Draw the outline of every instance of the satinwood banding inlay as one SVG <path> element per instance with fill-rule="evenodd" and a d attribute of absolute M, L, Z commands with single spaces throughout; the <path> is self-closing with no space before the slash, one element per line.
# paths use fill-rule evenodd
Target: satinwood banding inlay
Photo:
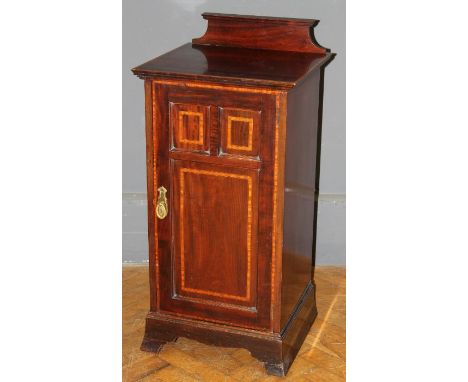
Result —
<path fill-rule="evenodd" d="M 253 118 L 245 117 L 233 116 L 229 115 L 227 122 L 227 148 L 237 150 L 252 151 L 253 141 L 253 124 L 254 126 Z M 232 143 L 232 121 L 237 121 L 249 124 L 248 125 L 248 146 L 241 145 L 237 145 Z"/>

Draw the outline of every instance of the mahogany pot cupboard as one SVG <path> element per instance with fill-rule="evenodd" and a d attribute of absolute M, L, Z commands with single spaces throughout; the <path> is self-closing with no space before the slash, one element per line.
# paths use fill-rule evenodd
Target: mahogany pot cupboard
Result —
<path fill-rule="evenodd" d="M 205 35 L 133 69 L 135 74 L 144 80 L 145 93 L 150 290 L 150 304 L 142 350 L 158 352 L 165 343 L 182 336 L 215 345 L 246 348 L 258 359 L 264 362 L 268 373 L 278 375 L 286 374 L 317 314 L 313 276 L 320 159 L 321 120 L 324 68 L 335 56 L 315 41 L 312 31 L 318 20 L 203 13 L 208 25 Z"/>

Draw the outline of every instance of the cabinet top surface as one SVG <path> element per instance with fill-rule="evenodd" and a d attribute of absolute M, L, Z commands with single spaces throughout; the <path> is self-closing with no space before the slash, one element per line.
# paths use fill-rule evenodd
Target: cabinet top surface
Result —
<path fill-rule="evenodd" d="M 329 53 L 308 53 L 268 50 L 206 45 L 197 45 L 188 43 L 132 69 L 135 74 L 141 77 L 162 77 L 179 79 L 208 81 L 213 82 L 224 82 L 238 84 L 265 86 L 281 88 L 290 88 L 294 86 L 315 69 L 322 67 L 332 59 L 335 54 Z"/>
<path fill-rule="evenodd" d="M 171 77 L 176 79 L 220 82 L 251 86 L 263 86 L 288 89 L 294 86 L 314 70 L 324 66 L 335 56 L 315 41 L 314 29 L 319 20 L 211 13 L 203 13 L 202 17 L 208 21 L 206 33 L 202 36 L 193 39 L 191 44 L 186 44 L 133 69 L 134 73 L 140 77 Z"/>

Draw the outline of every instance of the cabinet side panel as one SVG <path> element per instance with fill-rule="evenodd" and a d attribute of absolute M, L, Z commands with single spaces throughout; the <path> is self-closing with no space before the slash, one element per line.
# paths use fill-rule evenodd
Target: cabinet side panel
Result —
<path fill-rule="evenodd" d="M 284 213 L 283 236 L 282 284 L 281 329 L 284 327 L 312 279 L 313 267 L 313 249 L 316 201 L 318 190 L 316 186 L 317 147 L 319 140 L 320 73 L 318 69 L 299 86 L 288 93 L 287 106 L 287 127 L 285 171 Z"/>

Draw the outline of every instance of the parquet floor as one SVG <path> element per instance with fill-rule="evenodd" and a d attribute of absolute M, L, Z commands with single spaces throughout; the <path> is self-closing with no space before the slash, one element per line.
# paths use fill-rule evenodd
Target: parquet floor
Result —
<path fill-rule="evenodd" d="M 240 381 L 244 382 L 257 381 L 306 381 L 323 382 L 345 381 L 346 340 L 345 327 L 345 268 L 331 267 L 317 267 L 315 277 L 317 288 L 317 296 L 318 316 L 286 377 L 282 378 L 266 375 L 262 363 L 253 358 L 247 350 L 209 346 L 180 337 L 176 343 L 167 344 L 159 354 L 143 352 L 139 350 L 144 331 L 144 320 L 149 306 L 148 267 L 130 265 L 123 268 L 123 382 L 194 381 Z"/>

